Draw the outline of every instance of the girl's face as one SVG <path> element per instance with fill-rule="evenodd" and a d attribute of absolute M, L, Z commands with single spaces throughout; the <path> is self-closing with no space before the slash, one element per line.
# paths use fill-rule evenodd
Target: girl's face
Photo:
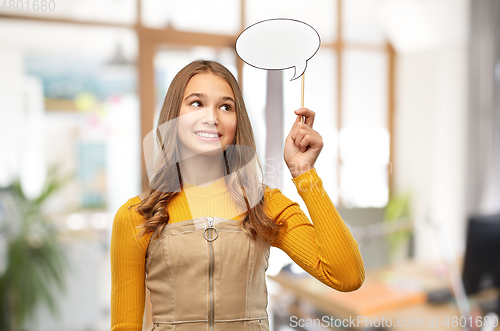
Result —
<path fill-rule="evenodd" d="M 191 78 L 186 86 L 180 109 L 178 120 L 178 132 L 180 153 L 185 158 L 192 156 L 201 154 L 208 155 L 214 155 L 219 154 L 222 150 L 222 146 L 232 145 L 235 136 L 237 120 L 236 113 L 235 97 L 231 87 L 227 81 L 223 78 L 210 73 L 201 73 L 195 75 Z"/>

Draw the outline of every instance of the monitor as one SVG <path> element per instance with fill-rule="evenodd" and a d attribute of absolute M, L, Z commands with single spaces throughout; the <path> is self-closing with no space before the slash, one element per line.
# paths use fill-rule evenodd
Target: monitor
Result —
<path fill-rule="evenodd" d="M 500 291 L 500 213 L 493 215 L 477 215 L 469 217 L 467 232 L 466 247 L 462 274 L 465 290 L 468 295 L 473 294 L 492 287 L 497 287 Z M 492 311 L 500 315 L 500 296 L 492 302 L 480 304 L 480 308 L 486 313 Z"/>

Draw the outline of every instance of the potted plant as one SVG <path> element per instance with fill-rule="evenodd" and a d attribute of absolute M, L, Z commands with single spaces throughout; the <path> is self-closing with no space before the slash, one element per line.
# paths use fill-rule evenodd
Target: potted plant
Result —
<path fill-rule="evenodd" d="M 391 196 L 387 205 L 384 211 L 384 223 L 395 227 L 398 222 L 411 222 L 412 213 L 411 206 L 412 195 L 409 190 L 401 194 L 396 194 Z M 412 229 L 397 229 L 393 232 L 389 233 L 388 237 L 389 259 L 391 263 L 397 262 L 402 259 L 406 258 L 408 255 L 409 241 L 412 233 Z"/>
<path fill-rule="evenodd" d="M 0 206 L 0 219 L 1 223 L 0 233 L 3 237 L 5 251 L 4 262 L 0 269 L 0 330 L 24 331 L 26 322 L 32 317 L 38 304 L 46 304 L 53 316 L 59 315 L 59 311 L 54 299 L 53 289 L 55 285 L 59 291 L 65 291 L 64 274 L 69 264 L 60 243 L 58 230 L 42 211 L 44 202 L 74 177 L 74 174 L 63 176 L 58 175 L 58 168 L 53 166 L 49 169 L 47 179 L 41 195 L 35 199 L 29 199 L 23 193 L 19 178 L 9 186 L 1 189 Z"/>

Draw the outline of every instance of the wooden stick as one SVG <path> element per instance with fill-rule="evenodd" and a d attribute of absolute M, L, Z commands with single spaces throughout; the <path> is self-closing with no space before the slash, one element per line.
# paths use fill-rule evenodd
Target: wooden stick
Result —
<path fill-rule="evenodd" d="M 302 75 L 301 80 L 301 108 L 304 108 L 304 94 L 305 76 L 305 71 Z M 304 117 L 302 116 L 300 116 L 302 124 L 303 122 L 304 124 Z"/>

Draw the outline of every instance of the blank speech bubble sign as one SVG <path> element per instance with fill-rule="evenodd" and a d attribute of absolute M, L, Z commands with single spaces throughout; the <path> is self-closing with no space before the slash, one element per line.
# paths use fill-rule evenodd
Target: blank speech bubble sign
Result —
<path fill-rule="evenodd" d="M 244 62 L 254 67 L 262 69 L 283 69 L 294 68 L 295 72 L 292 80 L 299 78 L 305 72 L 307 65 L 307 61 L 315 55 L 320 46 L 320 37 L 316 30 L 306 23 L 296 20 L 279 18 L 267 20 L 256 23 L 248 27 L 238 36 L 235 47 L 238 55 Z"/>

